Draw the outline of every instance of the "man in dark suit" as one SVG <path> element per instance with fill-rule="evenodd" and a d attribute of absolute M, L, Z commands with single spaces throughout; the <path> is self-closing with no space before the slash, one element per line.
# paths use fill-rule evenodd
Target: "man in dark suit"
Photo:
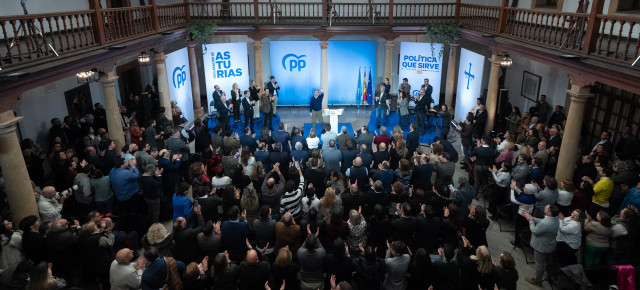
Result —
<path fill-rule="evenodd" d="M 254 153 L 257 147 L 257 143 L 255 139 L 256 134 L 251 132 L 250 128 L 246 126 L 243 130 L 244 135 L 240 136 L 239 139 L 240 144 L 241 148 L 245 146 L 247 146 L 252 153 Z"/>
<path fill-rule="evenodd" d="M 241 106 L 243 109 L 245 121 L 244 122 L 244 127 L 247 127 L 250 123 L 250 131 L 254 133 L 254 121 L 253 117 L 254 113 L 254 107 L 255 101 L 250 99 L 250 92 L 246 89 L 243 96 L 241 100 Z M 241 108 L 237 108 L 238 110 Z"/>
<path fill-rule="evenodd" d="M 362 144 L 361 146 L 360 144 L 360 152 L 355 156 L 361 158 L 363 166 L 367 168 L 371 168 L 371 166 L 373 159 L 372 154 L 369 153 L 368 150 L 369 145 L 368 147 L 366 144 Z"/>
<path fill-rule="evenodd" d="M 560 147 L 562 142 L 562 138 L 559 136 L 558 135 L 558 130 L 555 128 L 550 128 L 549 131 L 550 136 L 548 140 L 547 141 L 547 149 L 548 149 L 555 146 L 559 148 Z"/>
<path fill-rule="evenodd" d="M 379 128 L 383 122 L 384 120 L 384 114 L 385 116 L 387 109 L 388 111 L 388 107 L 386 102 L 388 98 L 388 94 L 385 91 L 385 87 L 384 85 L 380 85 L 379 90 L 375 97 L 374 102 L 376 121 L 376 127 Z"/>
<path fill-rule="evenodd" d="M 231 104 L 227 107 L 226 100 L 226 93 L 222 92 L 219 100 L 217 103 L 216 108 L 218 112 L 218 117 L 219 123 L 223 130 L 223 134 L 230 130 L 229 123 L 229 111 L 232 107 L 233 105 Z"/>
<path fill-rule="evenodd" d="M 425 93 L 425 89 L 421 89 L 419 95 L 415 95 L 415 119 L 418 125 L 418 130 L 423 133 L 425 132 L 425 121 L 424 121 L 426 113 L 426 107 L 429 102 L 429 98 Z"/>
<path fill-rule="evenodd" d="M 378 151 L 373 153 L 373 154 L 372 158 L 374 163 L 373 164 L 372 168 L 377 168 L 379 164 L 380 164 L 384 161 L 389 161 L 390 157 L 390 152 L 387 151 L 387 144 L 385 143 L 380 143 Z"/>
<path fill-rule="evenodd" d="M 407 136 L 406 146 L 407 146 L 408 151 L 407 156 L 413 156 L 414 151 L 415 152 L 419 145 L 419 140 L 420 136 L 417 130 L 418 128 L 418 124 L 413 122 L 410 126 L 410 132 Z"/>
<path fill-rule="evenodd" d="M 267 85 L 267 89 L 268 89 L 270 95 L 273 96 L 272 109 L 274 115 L 276 115 L 276 113 L 277 101 L 279 96 L 279 92 L 278 92 L 280 88 L 278 84 L 275 80 L 275 76 L 270 76 L 270 81 Z"/>
<path fill-rule="evenodd" d="M 335 170 L 337 172 L 341 172 L 340 168 L 340 164 L 342 157 L 341 151 L 336 148 L 335 140 L 330 140 L 326 147 L 323 146 L 322 153 L 323 158 L 325 165 L 325 170 L 328 174 L 331 170 Z"/>
<path fill-rule="evenodd" d="M 356 131 L 356 139 L 357 149 L 361 148 L 361 145 L 366 145 L 367 147 L 367 151 L 368 153 L 372 153 L 372 151 L 371 147 L 373 143 L 374 139 L 374 134 L 370 133 L 368 128 L 366 125 L 361 128 L 359 135 Z"/>
<path fill-rule="evenodd" d="M 266 172 L 267 172 L 271 171 L 272 167 L 271 163 L 269 159 L 269 151 L 268 153 L 266 143 L 262 142 L 258 144 L 257 150 L 253 153 L 256 160 L 256 162 L 261 162 L 265 171 Z"/>
<path fill-rule="evenodd" d="M 222 133 L 222 128 L 219 124 L 213 128 L 213 133 L 211 136 L 211 140 L 213 151 L 214 153 L 218 148 L 223 147 L 223 138 L 220 134 Z"/>
<path fill-rule="evenodd" d="M 215 85 L 214 87 L 214 91 L 212 94 L 213 101 L 212 102 L 214 103 L 214 107 L 218 110 L 218 106 L 222 92 L 220 89 L 219 85 Z"/>
<path fill-rule="evenodd" d="M 282 122 L 281 121 L 278 125 L 278 130 L 279 131 L 271 133 L 273 138 L 276 143 L 280 143 L 282 146 L 282 151 L 285 152 L 291 152 L 289 144 L 290 136 L 288 132 L 286 132 L 286 125 Z"/>
<path fill-rule="evenodd" d="M 430 111 L 431 109 L 431 103 L 434 103 L 434 100 L 432 96 L 433 88 L 429 83 L 429 79 L 427 78 L 424 79 L 424 84 L 420 88 L 425 90 L 425 95 L 427 98 L 426 108 L 426 112 Z M 427 121 L 429 121 L 429 115 L 427 115 Z"/>
<path fill-rule="evenodd" d="M 323 198 L 326 186 L 325 183 L 325 178 L 326 176 L 325 171 L 319 168 L 319 160 L 315 158 L 311 158 L 309 162 L 310 167 L 304 170 L 304 175 L 305 181 L 307 181 L 310 187 L 311 183 L 315 189 L 317 198 Z"/>
<path fill-rule="evenodd" d="M 474 115 L 473 126 L 474 138 L 479 139 L 484 135 L 485 127 L 488 115 L 485 109 L 485 105 L 481 103 L 479 106 L 479 108 L 476 112 L 475 117 Z"/>
<path fill-rule="evenodd" d="M 283 152 L 282 149 L 282 144 L 278 143 L 274 143 L 273 146 L 273 152 L 269 153 L 269 161 L 273 164 L 279 163 L 281 168 L 286 169 L 290 167 L 291 158 L 290 160 L 289 152 Z"/>
<path fill-rule="evenodd" d="M 260 98 L 260 109 L 264 114 L 263 127 L 266 127 L 270 129 L 268 130 L 273 130 L 272 124 L 273 114 L 274 116 L 272 103 L 273 102 L 274 98 L 270 93 L 269 95 L 269 89 L 265 88 Z"/>
<path fill-rule="evenodd" d="M 308 148 L 308 146 L 306 140 L 302 134 L 302 132 L 300 128 L 294 127 L 292 130 L 292 135 L 293 135 L 290 140 L 291 146 L 292 144 L 295 148 L 295 144 L 299 142 L 302 144 L 302 149 L 299 150 L 307 150 Z"/>
<path fill-rule="evenodd" d="M 434 169 L 432 165 L 428 163 L 428 159 L 426 154 L 422 154 L 418 161 L 418 158 L 414 159 L 415 163 L 413 169 L 412 168 L 411 184 L 415 186 L 415 189 L 422 189 L 426 192 L 430 191 L 431 187 L 431 178 Z"/>

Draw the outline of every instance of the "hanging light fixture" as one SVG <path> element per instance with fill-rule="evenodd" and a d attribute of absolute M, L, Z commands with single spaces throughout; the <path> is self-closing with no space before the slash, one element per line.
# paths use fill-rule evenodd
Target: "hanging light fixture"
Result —
<path fill-rule="evenodd" d="M 512 67 L 513 62 L 512 58 L 510 58 L 509 54 L 505 52 L 503 52 L 502 55 L 502 59 L 500 63 L 501 67 L 505 68 L 507 69 Z"/>
<path fill-rule="evenodd" d="M 150 56 L 146 54 L 147 53 L 143 51 L 138 57 L 138 61 L 140 65 L 145 66 L 146 66 L 150 64 Z"/>
<path fill-rule="evenodd" d="M 76 74 L 77 82 L 80 84 L 88 83 L 96 81 L 99 79 L 99 75 L 97 69 L 93 69 L 84 72 L 80 72 Z"/>

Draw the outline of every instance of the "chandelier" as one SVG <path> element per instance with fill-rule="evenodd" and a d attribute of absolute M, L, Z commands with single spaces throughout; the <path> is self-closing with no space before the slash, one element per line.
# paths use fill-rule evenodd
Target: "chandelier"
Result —
<path fill-rule="evenodd" d="M 76 74 L 77 82 L 80 84 L 89 83 L 97 81 L 99 79 L 99 75 L 97 71 L 97 69 L 90 69 L 92 70 L 80 72 Z"/>
<path fill-rule="evenodd" d="M 143 51 L 138 57 L 138 61 L 140 65 L 144 66 L 148 66 L 150 62 L 150 56 L 146 54 L 147 53 Z"/>
<path fill-rule="evenodd" d="M 512 58 L 510 58 L 509 54 L 505 52 L 503 52 L 502 55 L 502 59 L 500 62 L 501 67 L 504 68 L 511 68 L 513 62 Z"/>

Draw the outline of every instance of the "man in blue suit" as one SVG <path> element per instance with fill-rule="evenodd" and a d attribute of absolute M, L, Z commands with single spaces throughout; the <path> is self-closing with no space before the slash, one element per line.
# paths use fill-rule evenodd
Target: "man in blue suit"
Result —
<path fill-rule="evenodd" d="M 282 144 L 282 151 L 285 152 L 291 152 L 289 144 L 290 136 L 286 129 L 287 126 L 283 123 L 281 121 L 278 125 L 278 131 L 271 134 L 275 142 L 278 143 Z"/>
<path fill-rule="evenodd" d="M 254 133 L 252 134 L 251 130 L 248 126 L 243 129 L 244 135 L 240 136 L 239 140 L 241 147 L 247 146 L 252 153 L 254 153 L 255 152 L 257 147 L 257 143 L 255 139 L 256 134 Z"/>
<path fill-rule="evenodd" d="M 262 142 L 258 144 L 258 148 L 257 149 L 254 153 L 254 158 L 256 159 L 256 163 L 258 161 L 262 162 L 263 167 L 265 171 L 266 172 L 270 172 L 272 168 L 271 162 L 269 160 L 269 152 L 265 149 L 267 149 L 266 143 Z"/>

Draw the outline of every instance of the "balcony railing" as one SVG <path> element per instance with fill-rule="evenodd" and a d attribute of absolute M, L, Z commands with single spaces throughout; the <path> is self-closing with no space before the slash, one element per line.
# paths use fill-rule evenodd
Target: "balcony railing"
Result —
<path fill-rule="evenodd" d="M 6 68 L 95 46 L 107 45 L 157 32 L 183 27 L 188 21 L 213 20 L 220 25 L 311 25 L 315 26 L 350 25 L 382 26 L 387 25 L 425 26 L 431 23 L 458 21 L 466 28 L 524 41 L 528 43 L 621 61 L 628 62 L 638 57 L 640 45 L 640 18 L 612 16 L 602 14 L 602 0 L 596 0 L 588 14 L 512 8 L 506 6 L 494 6 L 463 4 L 459 1 L 448 3 L 348 3 L 333 3 L 328 0 L 315 0 L 318 2 L 260 2 L 256 0 L 243 2 L 187 3 L 157 5 L 154 0 L 149 0 L 150 5 L 134 7 L 107 9 L 100 8 L 99 0 L 90 0 L 90 10 L 58 13 L 0 17 L 0 67 Z"/>

